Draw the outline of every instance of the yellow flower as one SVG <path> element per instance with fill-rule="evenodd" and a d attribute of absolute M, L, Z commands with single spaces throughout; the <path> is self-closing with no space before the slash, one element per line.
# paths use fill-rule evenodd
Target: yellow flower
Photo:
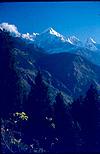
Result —
<path fill-rule="evenodd" d="M 19 113 L 18 112 L 15 113 L 18 117 Z"/>
<path fill-rule="evenodd" d="M 28 117 L 25 112 L 20 112 L 22 113 L 17 112 L 12 115 L 16 116 L 15 115 L 19 116 L 20 119 L 24 120 L 28 120 Z"/>

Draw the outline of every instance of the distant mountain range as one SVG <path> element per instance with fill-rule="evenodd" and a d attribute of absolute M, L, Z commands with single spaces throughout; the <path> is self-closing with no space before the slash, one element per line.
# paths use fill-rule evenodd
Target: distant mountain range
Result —
<path fill-rule="evenodd" d="M 20 73 L 19 74 L 21 82 L 23 86 L 22 85 L 21 93 L 24 90 L 26 94 L 24 95 L 28 95 L 32 83 L 34 83 L 34 79 L 37 71 L 38 70 L 40 69 L 43 74 L 45 82 L 47 83 L 50 89 L 51 93 L 51 99 L 53 99 L 56 94 L 58 90 L 62 91 L 66 98 L 67 102 L 71 102 L 73 98 L 76 98 L 84 94 L 89 87 L 93 81 L 96 85 L 99 91 L 100 91 L 100 44 L 98 44 L 91 38 L 87 39 L 86 43 L 84 44 L 77 38 L 74 36 L 67 38 L 57 32 L 51 28 L 46 29 L 45 31 L 39 34 L 34 32 L 31 36 L 29 33 L 17 35 L 13 35 L 14 33 L 0 25 L 0 34 L 1 36 L 8 31 L 13 45 L 12 50 L 13 54 L 15 58 L 16 68 Z"/>
<path fill-rule="evenodd" d="M 43 49 L 46 53 L 52 54 L 53 53 L 57 53 L 66 52 L 75 54 L 80 55 L 88 60 L 93 63 L 100 66 L 100 44 L 96 43 L 97 42 L 92 39 L 94 38 L 87 38 L 86 42 L 84 43 L 79 40 L 79 39 L 74 36 L 72 36 L 68 38 L 64 36 L 57 32 L 52 28 L 51 27 L 45 30 L 39 34 L 40 33 L 36 33 L 30 34 L 29 33 L 23 34 L 19 33 L 16 29 L 11 29 L 7 28 L 9 27 L 6 23 L 4 24 L 0 24 L 0 29 L 3 30 L 9 31 L 12 36 L 23 39 L 26 43 L 31 44 L 33 44 L 38 47 Z"/>

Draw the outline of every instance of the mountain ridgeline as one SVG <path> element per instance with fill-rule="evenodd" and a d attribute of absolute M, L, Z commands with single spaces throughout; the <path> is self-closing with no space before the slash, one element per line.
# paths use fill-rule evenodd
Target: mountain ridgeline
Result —
<path fill-rule="evenodd" d="M 1 119 L 1 140 L 2 150 L 4 153 L 11 152 L 11 153 L 18 152 L 18 153 L 25 152 L 30 153 L 34 152 L 38 153 L 51 152 L 92 152 L 96 152 L 100 151 L 100 78 L 100 50 L 99 45 L 94 42 L 92 38 L 88 40 L 85 47 L 80 40 L 75 37 L 71 37 L 68 39 L 58 33 L 51 28 L 50 28 L 40 34 L 35 34 L 27 39 L 23 35 L 19 37 L 12 36 L 9 32 L 3 29 L 0 29 L 0 85 Z"/>

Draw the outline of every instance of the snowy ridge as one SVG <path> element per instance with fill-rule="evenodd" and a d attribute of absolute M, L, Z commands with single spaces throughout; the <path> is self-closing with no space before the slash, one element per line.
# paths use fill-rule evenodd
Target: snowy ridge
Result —
<path fill-rule="evenodd" d="M 16 26 L 11 24 L 5 23 L 1 23 L 0 26 L 0 30 L 4 30 L 10 32 L 10 36 L 11 35 L 15 37 L 19 37 L 23 39 L 28 43 L 33 43 L 33 41 L 35 45 L 39 47 L 44 49 L 46 51 L 50 53 L 56 52 L 60 52 L 73 50 L 78 48 L 79 47 L 85 48 L 90 50 L 92 51 L 96 51 L 100 50 L 99 44 L 97 44 L 95 40 L 91 37 L 87 39 L 85 43 L 82 43 L 76 36 L 72 36 L 68 37 L 68 38 L 59 33 L 51 27 L 47 28 L 47 29 L 40 33 L 35 33 L 29 34 L 28 32 L 25 34 L 21 34 L 18 30 Z"/>
<path fill-rule="evenodd" d="M 88 38 L 85 44 L 85 47 L 93 51 L 96 51 L 97 49 L 96 45 L 95 47 L 96 43 L 93 39 L 94 38 L 89 37 L 91 38 Z"/>
<path fill-rule="evenodd" d="M 32 35 L 28 33 L 24 34 L 21 35 L 23 39 L 28 39 L 26 40 L 34 41 L 37 35 L 40 35 L 37 33 L 33 33 Z"/>
<path fill-rule="evenodd" d="M 82 42 L 76 37 L 74 36 L 72 36 L 67 39 L 69 43 L 70 43 L 77 46 L 82 46 Z"/>
<path fill-rule="evenodd" d="M 95 44 L 96 43 L 93 38 L 90 37 L 91 42 Z"/>

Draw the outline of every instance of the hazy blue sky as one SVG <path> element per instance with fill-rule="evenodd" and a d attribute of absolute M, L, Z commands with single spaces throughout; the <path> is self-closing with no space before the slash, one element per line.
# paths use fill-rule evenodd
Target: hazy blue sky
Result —
<path fill-rule="evenodd" d="M 41 32 L 47 28 L 50 27 L 54 28 L 54 29 L 60 33 L 65 35 L 68 36 L 74 35 L 83 41 L 87 39 L 86 38 L 91 36 L 92 37 L 98 42 L 100 42 L 100 2 L 88 2 L 82 1 L 84 2 L 23 2 L 17 3 L 19 2 L 9 3 L 0 3 L 0 23 L 4 22 L 8 22 L 10 24 L 15 24 L 18 28 L 19 32 L 23 33 L 30 32 L 28 33 L 37 32 Z"/>

